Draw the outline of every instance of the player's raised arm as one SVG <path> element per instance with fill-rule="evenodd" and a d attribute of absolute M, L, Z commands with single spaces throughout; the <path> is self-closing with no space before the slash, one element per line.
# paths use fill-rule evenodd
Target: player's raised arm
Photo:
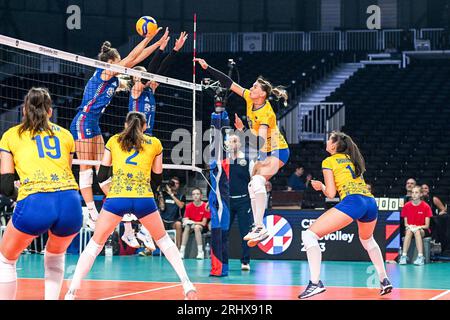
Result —
<path fill-rule="evenodd" d="M 145 59 L 144 57 L 142 60 L 138 61 L 144 55 L 142 55 L 145 50 L 148 49 L 146 52 L 150 51 L 152 49 L 154 50 L 147 54 L 149 55 L 161 44 L 157 42 L 148 48 L 146 48 L 147 46 L 150 42 L 159 32 L 162 28 L 161 27 L 156 30 L 156 31 L 152 33 L 148 33 L 146 37 L 123 59 L 118 63 L 119 65 L 130 68 L 134 67 L 137 64 L 141 61 Z M 161 39 L 158 41 L 161 41 L 162 37 Z M 166 32 L 168 32 L 167 29 Z"/>
<path fill-rule="evenodd" d="M 238 84 L 233 81 L 230 77 L 226 75 L 222 72 L 208 65 L 206 61 L 204 59 L 196 58 L 194 61 L 199 63 L 203 69 L 209 73 L 214 79 L 220 81 L 221 85 L 229 89 L 238 95 L 242 97 L 243 97 L 245 89 Z"/>

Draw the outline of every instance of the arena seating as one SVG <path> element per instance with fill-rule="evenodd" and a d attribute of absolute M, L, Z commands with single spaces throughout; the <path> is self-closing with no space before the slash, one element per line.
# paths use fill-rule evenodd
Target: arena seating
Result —
<path fill-rule="evenodd" d="M 346 106 L 346 124 L 344 131 L 351 135 L 359 145 L 366 159 L 367 167 L 366 180 L 374 185 L 375 193 L 380 196 L 398 197 L 404 195 L 406 178 L 413 177 L 420 183 L 426 183 L 430 185 L 432 193 L 447 201 L 450 187 L 448 164 L 448 155 L 450 144 L 447 134 L 450 121 L 450 80 L 448 76 L 450 69 L 450 62 L 441 60 L 416 60 L 406 69 L 389 66 L 373 66 L 360 70 L 330 97 L 326 101 L 343 101 Z"/>

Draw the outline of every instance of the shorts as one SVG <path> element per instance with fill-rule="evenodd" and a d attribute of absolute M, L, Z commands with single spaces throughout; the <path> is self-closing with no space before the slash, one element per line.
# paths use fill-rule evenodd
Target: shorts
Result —
<path fill-rule="evenodd" d="M 82 226 L 83 220 L 81 201 L 79 193 L 75 190 L 62 191 L 43 193 L 38 193 L 32 194 L 21 200 L 17 204 L 13 214 L 12 221 L 14 227 L 24 233 L 35 236 L 42 234 L 50 230 L 52 234 L 61 237 L 67 237 L 78 233 Z"/>
<path fill-rule="evenodd" d="M 155 201 L 153 197 L 149 198 L 107 198 L 103 205 L 103 209 L 116 215 L 122 217 L 127 214 L 131 214 L 135 215 L 137 219 L 141 219 L 152 213 L 157 212 L 158 209 Z"/>
<path fill-rule="evenodd" d="M 174 223 L 178 222 L 179 221 L 181 223 L 183 222 L 179 220 L 174 221 L 167 221 L 163 220 L 163 222 L 165 230 L 170 230 L 174 229 Z"/>
<path fill-rule="evenodd" d="M 89 114 L 83 113 L 78 113 L 73 119 L 70 127 L 70 131 L 75 140 L 90 139 L 95 137 L 101 135 L 101 130 L 99 126 L 99 119 L 96 117 Z"/>
<path fill-rule="evenodd" d="M 378 209 L 374 198 L 361 195 L 357 194 L 346 196 L 343 200 L 334 207 L 340 211 L 346 214 L 355 220 L 365 223 L 372 222 L 378 218 Z"/>
<path fill-rule="evenodd" d="M 267 157 L 272 156 L 277 158 L 285 164 L 287 163 L 290 155 L 289 147 L 284 149 L 280 149 L 274 150 L 270 152 L 265 153 L 263 152 L 258 154 L 258 161 L 264 161 Z"/>

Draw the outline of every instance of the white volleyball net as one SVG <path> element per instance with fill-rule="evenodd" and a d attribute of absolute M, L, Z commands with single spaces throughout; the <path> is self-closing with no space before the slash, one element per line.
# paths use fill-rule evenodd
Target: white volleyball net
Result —
<path fill-rule="evenodd" d="M 195 163 L 200 163 L 197 157 L 195 140 L 196 120 L 201 120 L 202 108 L 202 86 L 191 82 L 125 68 L 117 65 L 111 65 L 89 58 L 0 35 L 0 136 L 9 128 L 20 123 L 22 116 L 22 107 L 25 95 L 31 87 L 43 87 L 48 89 L 51 95 L 53 103 L 53 122 L 69 130 L 72 122 L 82 101 L 87 82 L 98 68 L 113 71 L 125 76 L 134 76 L 157 82 L 159 86 L 155 92 L 156 112 L 153 131 L 153 135 L 161 140 L 164 148 L 164 168 L 169 169 L 175 169 L 199 171 Z M 130 91 L 115 92 L 111 102 L 104 110 L 100 118 L 99 126 L 105 143 L 112 135 L 120 132 L 124 127 L 125 118 L 129 110 Z M 98 165 L 101 157 L 98 153 L 95 158 L 83 157 L 83 150 L 79 150 L 74 164 Z M 100 153 L 103 149 L 103 143 L 96 142 L 102 145 L 93 147 Z"/>

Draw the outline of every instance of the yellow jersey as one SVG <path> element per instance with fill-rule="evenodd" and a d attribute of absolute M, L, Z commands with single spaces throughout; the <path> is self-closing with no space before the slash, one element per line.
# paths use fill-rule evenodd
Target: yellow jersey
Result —
<path fill-rule="evenodd" d="M 254 135 L 258 135 L 259 127 L 262 125 L 268 125 L 268 132 L 267 139 L 264 146 L 261 149 L 261 151 L 266 152 L 270 152 L 274 150 L 287 149 L 288 145 L 285 139 L 281 133 L 277 125 L 277 121 L 276 116 L 268 99 L 263 106 L 253 111 L 253 102 L 250 96 L 250 91 L 245 88 L 243 96 L 246 102 L 247 116 L 248 123 L 249 127 Z"/>
<path fill-rule="evenodd" d="M 20 178 L 21 185 L 19 189 L 18 201 L 22 200 L 31 194 L 43 192 L 52 192 L 68 190 L 78 190 L 78 186 L 74 177 L 69 163 L 73 153 L 75 152 L 75 145 L 73 137 L 69 131 L 50 122 L 50 126 L 53 131 L 54 135 L 50 136 L 46 131 L 32 137 L 30 131 L 24 131 L 20 137 L 19 132 L 20 125 L 14 126 L 5 132 L 0 142 L 0 151 L 8 152 L 12 154 L 15 168 Z"/>
<path fill-rule="evenodd" d="M 150 183 L 151 179 L 151 171 L 153 164 L 155 158 L 162 153 L 163 148 L 160 140 L 155 137 L 144 135 L 143 150 L 139 151 L 133 148 L 132 150 L 127 152 L 122 150 L 118 140 L 119 135 L 117 134 L 110 138 L 106 145 L 106 149 L 111 151 L 113 171 L 111 186 L 107 198 L 130 198 L 153 197 L 153 194 Z"/>
<path fill-rule="evenodd" d="M 349 157 L 347 155 L 338 153 L 331 156 L 322 161 L 322 169 L 332 170 L 334 177 L 336 188 L 342 201 L 346 196 L 354 194 L 358 194 L 370 197 L 374 196 L 370 193 L 362 176 L 356 178 L 355 168 Z"/>

